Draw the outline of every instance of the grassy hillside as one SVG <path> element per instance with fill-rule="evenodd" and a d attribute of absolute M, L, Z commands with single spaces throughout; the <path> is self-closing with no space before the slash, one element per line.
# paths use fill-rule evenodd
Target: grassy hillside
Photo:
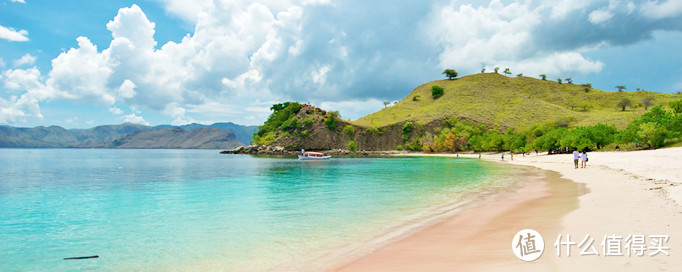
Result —
<path fill-rule="evenodd" d="M 486 124 L 490 127 L 499 129 L 527 127 L 533 124 L 559 120 L 571 120 L 569 126 L 584 126 L 604 123 L 623 128 L 630 122 L 646 112 L 642 99 L 652 98 L 653 105 L 667 105 L 670 101 L 682 98 L 680 94 L 666 94 L 643 91 L 629 92 L 603 91 L 576 84 L 560 84 L 555 81 L 543 80 L 527 77 L 509 77 L 493 73 L 486 73 L 467 76 L 454 80 L 440 80 L 427 83 L 418 87 L 396 105 L 381 110 L 352 122 L 354 125 L 369 127 L 383 127 L 408 121 L 424 124 L 456 116 L 461 119 Z M 437 99 L 432 98 L 431 89 L 434 84 L 444 88 L 444 95 Z M 623 111 L 617 104 L 624 98 L 630 99 L 633 103 Z M 418 96 L 416 102 L 414 96 Z"/>

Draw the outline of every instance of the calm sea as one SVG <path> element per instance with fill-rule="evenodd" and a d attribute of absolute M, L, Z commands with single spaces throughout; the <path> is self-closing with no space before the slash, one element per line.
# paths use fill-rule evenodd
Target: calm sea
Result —
<path fill-rule="evenodd" d="M 191 150 L 29 149 L 0 149 L 0 271 L 128 271 L 207 270 L 254 271 L 287 268 L 316 260 L 337 250 L 379 239 L 387 233 L 440 214 L 487 192 L 508 187 L 513 170 L 472 159 L 440 158 L 337 158 L 322 162 L 308 162 L 287 158 L 268 158 L 243 155 L 220 155 L 217 151 Z M 98 259 L 62 260 L 66 257 L 99 255 Z"/>

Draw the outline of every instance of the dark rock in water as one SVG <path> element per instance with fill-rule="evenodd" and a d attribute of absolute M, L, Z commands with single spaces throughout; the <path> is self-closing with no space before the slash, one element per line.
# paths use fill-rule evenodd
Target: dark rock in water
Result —
<path fill-rule="evenodd" d="M 292 156 L 300 154 L 300 150 L 288 150 L 284 147 L 280 146 L 265 146 L 249 145 L 247 146 L 240 146 L 233 149 L 220 152 L 220 154 L 241 154 L 264 155 L 288 155 Z M 399 153 L 404 153 L 406 152 L 394 151 L 354 151 L 342 149 L 333 149 L 329 150 L 308 150 L 311 151 L 317 151 L 329 154 L 333 156 L 346 157 L 364 156 L 369 157 L 381 157 Z"/>
<path fill-rule="evenodd" d="M 74 257 L 64 258 L 64 260 L 71 260 L 88 259 L 99 258 L 98 254 L 93 256 L 88 256 L 78 257 Z"/>
<path fill-rule="evenodd" d="M 239 146 L 231 150 L 223 151 L 219 153 L 224 154 L 253 154 L 276 155 L 293 155 L 299 153 L 296 151 L 287 151 L 284 147 L 280 146 L 267 146 L 263 145 L 259 146 L 255 145 L 250 145 L 246 146 Z"/>

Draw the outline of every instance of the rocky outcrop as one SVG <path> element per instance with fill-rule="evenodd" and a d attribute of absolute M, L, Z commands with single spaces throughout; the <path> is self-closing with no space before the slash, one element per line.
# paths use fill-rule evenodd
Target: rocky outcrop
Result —
<path fill-rule="evenodd" d="M 270 146 L 260 145 L 262 146 L 254 145 L 249 145 L 247 146 L 239 146 L 231 150 L 223 151 L 219 153 L 224 154 L 258 154 L 281 155 L 293 155 L 297 153 L 297 152 L 289 150 L 288 152 L 284 147 L 280 146 Z"/>

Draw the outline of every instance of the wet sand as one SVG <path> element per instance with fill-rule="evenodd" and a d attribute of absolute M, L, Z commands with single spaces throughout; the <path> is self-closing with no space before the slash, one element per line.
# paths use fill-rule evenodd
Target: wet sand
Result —
<path fill-rule="evenodd" d="M 521 229 L 530 228 L 543 233 L 554 233 L 561 229 L 560 218 L 578 207 L 577 197 L 580 192 L 579 184 L 560 178 L 556 172 L 543 171 L 534 176 L 523 177 L 525 185 L 515 192 L 504 195 L 465 210 L 445 220 L 379 249 L 359 259 L 331 267 L 328 271 L 451 271 L 461 269 L 466 271 L 477 270 L 504 270 L 510 265 L 517 265 L 520 261 L 511 253 L 511 239 Z M 551 270 L 556 265 L 550 260 L 542 258 L 533 264 L 537 271 Z M 547 247 L 551 244 L 546 241 Z"/>

